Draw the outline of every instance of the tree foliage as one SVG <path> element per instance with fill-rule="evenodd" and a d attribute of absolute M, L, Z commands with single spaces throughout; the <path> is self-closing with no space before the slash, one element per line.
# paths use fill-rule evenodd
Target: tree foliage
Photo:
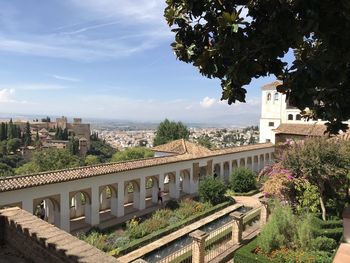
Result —
<path fill-rule="evenodd" d="M 27 174 L 46 171 L 63 169 L 75 167 L 80 167 L 80 159 L 76 156 L 71 154 L 68 150 L 64 149 L 51 149 L 49 150 L 38 151 L 33 154 L 31 161 L 23 165 L 16 169 L 16 174 L 22 175 Z"/>
<path fill-rule="evenodd" d="M 204 134 L 200 136 L 197 141 L 199 144 L 209 149 L 212 148 L 213 145 L 212 144 L 209 136 L 207 135 L 209 134 Z"/>
<path fill-rule="evenodd" d="M 209 78 L 217 78 L 221 80 L 222 94 L 222 99 L 231 104 L 237 101 L 245 102 L 246 92 L 244 85 L 248 85 L 252 79 L 273 74 L 283 83 L 277 87 L 278 91 L 286 94 L 290 104 L 304 110 L 307 106 L 310 110 L 307 116 L 317 119 L 325 119 L 330 121 L 329 130 L 335 132 L 346 127 L 341 122 L 350 119 L 350 54 L 348 46 L 350 39 L 350 2 L 346 0 L 334 1 L 320 0 L 300 1 L 278 0 L 210 0 L 206 1 L 196 0 L 166 0 L 167 6 L 165 10 L 165 18 L 175 34 L 175 40 L 172 46 L 177 57 L 184 62 L 193 64 L 199 70 L 201 74 Z M 295 57 L 291 65 L 284 62 L 283 58 L 290 49 L 294 51 Z"/>
<path fill-rule="evenodd" d="M 315 211 L 318 204 L 324 220 L 326 219 L 327 211 L 327 206 L 333 210 L 341 211 L 348 196 L 348 191 L 349 181 L 348 174 L 350 163 L 350 142 L 337 142 L 321 139 L 310 139 L 303 142 L 294 143 L 288 146 L 282 153 L 279 162 L 263 170 L 261 174 L 264 174 L 268 179 L 264 185 L 264 191 L 268 194 L 286 199 L 296 204 L 299 210 L 307 209 Z M 316 199 L 319 198 L 319 203 Z"/>
<path fill-rule="evenodd" d="M 101 163 L 101 161 L 98 156 L 92 155 L 88 155 L 86 156 L 84 161 L 85 165 L 93 165 Z"/>
<path fill-rule="evenodd" d="M 129 148 L 123 151 L 118 152 L 113 155 L 111 160 L 112 162 L 116 162 L 123 161 L 140 159 L 145 158 L 153 157 L 154 155 L 153 151 L 147 148 L 141 147 L 136 147 L 132 148 Z"/>
<path fill-rule="evenodd" d="M 188 139 L 190 133 L 186 125 L 185 125 L 181 122 L 176 122 L 170 121 L 166 118 L 164 121 L 160 123 L 157 129 L 156 134 L 154 141 L 154 146 L 155 146 L 167 143 L 167 142 L 179 139 Z"/>
<path fill-rule="evenodd" d="M 98 134 L 96 133 L 94 133 L 91 138 L 91 144 L 90 148 L 87 153 L 89 155 L 94 155 L 98 157 L 101 161 L 102 162 L 108 162 L 117 151 L 116 149 L 115 149 L 110 145 L 104 141 L 98 138 Z"/>

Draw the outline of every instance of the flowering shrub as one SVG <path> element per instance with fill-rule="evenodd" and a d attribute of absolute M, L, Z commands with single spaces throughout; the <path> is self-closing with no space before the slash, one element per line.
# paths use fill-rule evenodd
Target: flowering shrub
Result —
<path fill-rule="evenodd" d="M 291 200 L 294 193 L 295 185 L 301 180 L 296 178 L 292 171 L 285 169 L 280 163 L 276 163 L 272 165 L 265 167 L 259 175 L 259 180 L 265 176 L 266 180 L 263 187 L 263 191 L 266 196 L 272 197 L 276 197 L 283 200 Z"/>

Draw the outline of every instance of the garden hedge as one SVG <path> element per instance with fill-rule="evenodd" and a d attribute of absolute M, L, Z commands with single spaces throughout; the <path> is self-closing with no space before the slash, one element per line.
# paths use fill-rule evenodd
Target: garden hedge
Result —
<path fill-rule="evenodd" d="M 257 247 L 257 239 L 255 238 L 254 240 L 238 249 L 234 254 L 234 262 L 237 263 L 254 263 L 252 262 L 261 263 L 269 263 L 274 262 L 273 260 L 264 256 L 257 254 L 251 252 Z"/>
<path fill-rule="evenodd" d="M 238 249 L 234 255 L 234 262 L 237 263 L 252 263 L 250 262 L 262 263 L 275 262 L 273 259 L 265 257 L 265 256 L 253 253 L 252 251 L 257 247 L 257 239 L 255 238 L 254 240 Z M 334 220 L 324 221 L 320 219 L 316 218 L 314 220 L 317 227 L 313 228 L 317 236 L 322 236 L 336 240 L 337 242 L 340 240 L 343 233 L 343 228 L 341 228 L 342 224 L 342 220 Z M 325 259 L 327 263 L 328 259 Z"/>
<path fill-rule="evenodd" d="M 107 253 L 113 256 L 117 256 L 124 255 L 132 251 L 158 239 L 175 231 L 187 225 L 206 217 L 206 216 L 224 208 L 225 208 L 234 203 L 234 202 L 231 198 L 227 201 L 212 207 L 208 210 L 198 214 L 192 216 L 186 219 L 187 220 L 180 221 L 165 228 L 154 232 L 146 236 L 130 242 L 127 246 L 115 249 Z"/>
<path fill-rule="evenodd" d="M 260 192 L 260 189 L 254 189 L 244 193 L 239 193 L 232 191 L 233 196 L 252 196 Z"/>

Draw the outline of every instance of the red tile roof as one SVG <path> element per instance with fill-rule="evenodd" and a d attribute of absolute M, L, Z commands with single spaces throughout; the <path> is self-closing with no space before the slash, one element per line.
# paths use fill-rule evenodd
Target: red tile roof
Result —
<path fill-rule="evenodd" d="M 321 124 L 301 124 L 283 123 L 278 126 L 274 131 L 278 134 L 289 134 L 296 135 L 313 136 L 317 136 L 322 137 L 320 136 L 325 136 L 325 132 L 327 128 L 325 125 Z"/>
<path fill-rule="evenodd" d="M 65 182 L 70 181 L 97 176 L 131 170 L 155 166 L 165 165 L 182 161 L 193 160 L 227 154 L 267 148 L 269 147 L 273 147 L 273 144 L 269 143 L 242 146 L 212 151 L 208 150 L 207 153 L 202 152 L 203 149 L 199 147 L 197 152 L 194 148 L 197 145 L 186 142 L 186 145 L 193 149 L 186 148 L 186 153 L 172 156 L 160 157 L 144 159 L 115 163 L 111 163 L 60 170 L 55 171 L 51 171 L 28 175 L 20 176 L 16 176 L 0 179 L 0 192 L 10 191 L 43 185 Z"/>

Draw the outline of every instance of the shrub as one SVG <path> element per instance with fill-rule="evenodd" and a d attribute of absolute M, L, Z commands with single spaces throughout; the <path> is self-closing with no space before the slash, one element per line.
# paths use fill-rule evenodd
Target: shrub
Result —
<path fill-rule="evenodd" d="M 258 238 L 258 242 L 259 246 L 265 253 L 269 253 L 273 250 L 285 247 L 290 247 L 295 237 L 295 218 L 290 207 L 288 206 L 283 207 L 277 204 L 270 218 L 270 219 L 262 230 Z"/>
<path fill-rule="evenodd" d="M 173 200 L 170 200 L 166 203 L 165 208 L 167 209 L 174 210 L 179 208 L 179 205 L 177 201 Z"/>
<path fill-rule="evenodd" d="M 297 238 L 296 242 L 299 248 L 303 248 L 303 250 L 310 250 L 312 247 L 312 242 L 315 234 L 312 227 L 313 217 L 311 214 L 307 214 L 302 221 L 298 224 L 296 224 L 296 230 Z M 297 219 L 296 215 L 294 219 Z"/>
<path fill-rule="evenodd" d="M 200 183 L 199 188 L 199 195 L 202 201 L 205 202 L 209 202 L 213 205 L 215 205 L 225 201 L 226 197 L 225 198 L 226 189 L 227 189 L 225 184 L 221 181 L 220 180 L 210 176 L 206 176 Z"/>
<path fill-rule="evenodd" d="M 238 168 L 232 173 L 231 178 L 230 188 L 234 191 L 236 192 L 243 193 L 256 189 L 257 180 L 256 182 L 256 176 L 254 172 L 248 169 L 244 168 Z"/>
<path fill-rule="evenodd" d="M 319 237 L 318 237 L 312 241 L 312 248 L 317 251 L 321 251 L 332 252 L 336 249 L 337 245 L 337 243 L 334 239 L 321 236 Z"/>

